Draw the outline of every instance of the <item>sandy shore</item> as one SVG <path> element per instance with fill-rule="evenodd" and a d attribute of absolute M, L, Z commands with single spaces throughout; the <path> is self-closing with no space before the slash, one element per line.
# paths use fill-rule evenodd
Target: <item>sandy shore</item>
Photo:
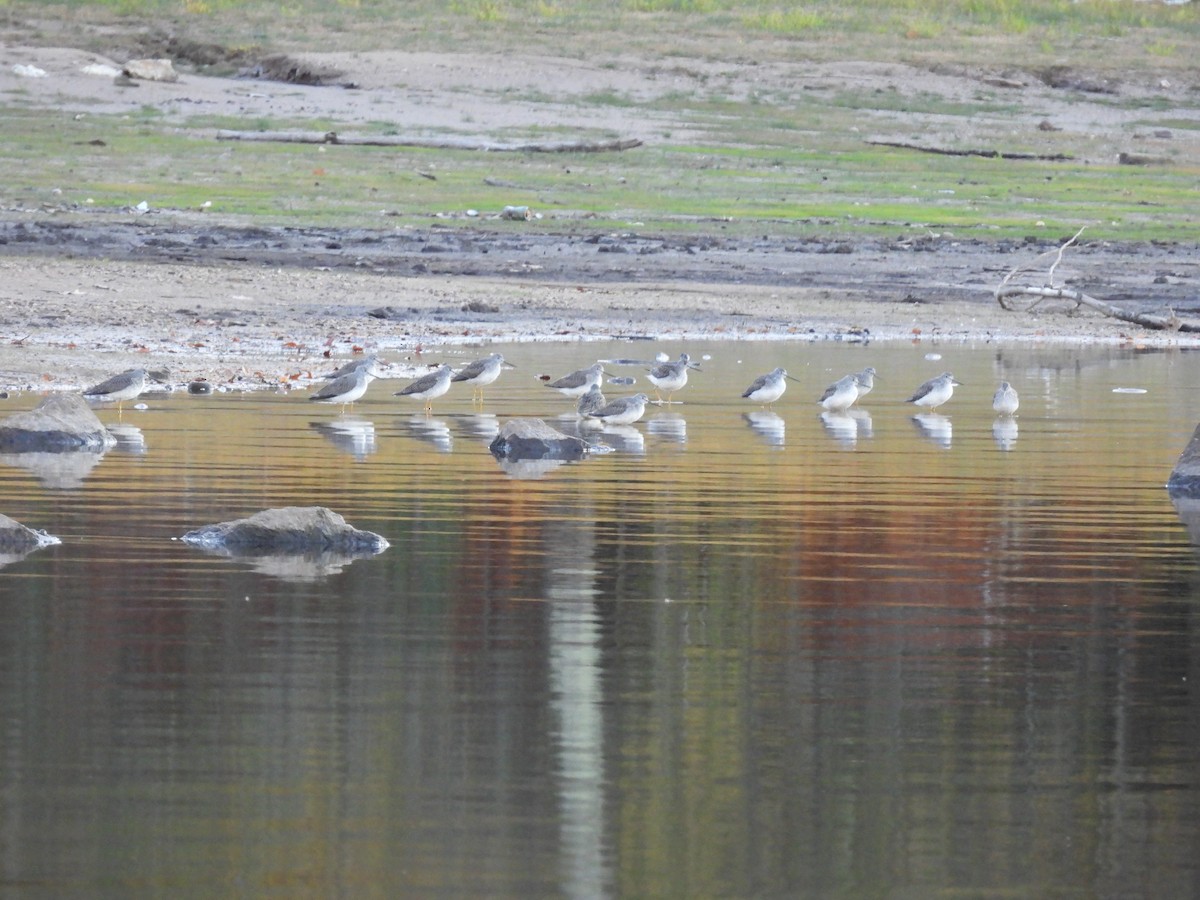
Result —
<path fill-rule="evenodd" d="M 650 337 L 675 343 L 692 339 L 764 340 L 981 341 L 1081 344 L 1100 342 L 1199 347 L 1197 336 L 1148 331 L 1093 314 L 1070 315 L 1052 304 L 1034 314 L 1003 311 L 986 293 L 919 303 L 884 292 L 745 285 L 568 283 L 456 276 L 399 277 L 363 272 L 271 267 L 181 265 L 69 259 L 0 257 L 0 385 L 11 391 L 75 389 L 134 365 L 160 371 L 176 384 L 199 378 L 244 389 L 303 384 L 357 353 L 378 352 L 392 361 L 417 360 L 421 350 L 436 346 Z"/>

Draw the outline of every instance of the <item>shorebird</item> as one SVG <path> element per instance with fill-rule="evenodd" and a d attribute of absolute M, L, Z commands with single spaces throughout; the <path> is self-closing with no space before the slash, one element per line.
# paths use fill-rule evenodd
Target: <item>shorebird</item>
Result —
<path fill-rule="evenodd" d="M 1019 408 L 1019 399 L 1017 391 L 1006 381 L 1002 381 L 994 395 L 992 405 L 995 412 L 1002 416 L 1013 416 Z"/>
<path fill-rule="evenodd" d="M 921 384 L 907 401 L 913 403 L 918 406 L 934 410 L 947 402 L 953 395 L 954 387 L 960 385 L 949 372 L 945 372 L 940 375 Z"/>
<path fill-rule="evenodd" d="M 494 353 L 487 357 L 473 361 L 462 368 L 452 376 L 451 382 L 465 382 L 471 384 L 473 389 L 473 400 L 476 396 L 482 402 L 483 388 L 497 380 L 504 367 L 517 368 L 505 360 L 502 354 Z"/>
<path fill-rule="evenodd" d="M 370 357 L 345 367 L 347 371 L 325 384 L 313 394 L 308 397 L 310 401 L 341 404 L 344 412 L 346 405 L 351 405 L 365 394 L 370 383 L 374 379 L 380 377 L 382 373 L 377 369 L 375 357 Z"/>
<path fill-rule="evenodd" d="M 786 381 L 789 379 L 795 381 L 799 381 L 788 374 L 783 367 L 777 367 L 770 373 L 759 376 L 741 396 L 764 405 L 769 405 L 781 397 L 786 389 Z"/>
<path fill-rule="evenodd" d="M 586 414 L 586 418 L 596 420 L 608 425 L 627 425 L 637 421 L 643 416 L 649 397 L 644 393 L 639 393 L 632 396 L 617 399 L 605 405 L 599 409 Z"/>
<path fill-rule="evenodd" d="M 876 371 L 874 367 L 867 367 L 855 376 L 858 389 L 856 401 L 861 399 L 873 390 Z"/>
<path fill-rule="evenodd" d="M 686 385 L 688 377 L 688 368 L 699 368 L 691 364 L 689 354 L 681 353 L 678 360 L 659 364 L 648 371 L 648 378 L 656 387 L 656 393 L 659 403 L 663 402 L 661 392 L 666 391 L 668 396 L 665 402 L 670 403 L 672 395 Z"/>
<path fill-rule="evenodd" d="M 90 399 L 105 402 L 116 402 L 120 413 L 124 401 L 134 399 L 145 390 L 148 378 L 146 370 L 141 368 L 128 370 L 113 376 L 83 391 L 83 397 Z"/>
<path fill-rule="evenodd" d="M 552 388 L 569 397 L 578 397 L 586 394 L 593 385 L 599 385 L 604 371 L 603 364 L 598 362 L 587 368 L 575 371 L 546 384 L 547 387 Z"/>
<path fill-rule="evenodd" d="M 441 365 L 438 369 L 418 378 L 400 391 L 394 393 L 394 396 L 402 396 L 426 401 L 424 407 L 427 412 L 432 410 L 432 400 L 445 394 L 449 389 L 453 372 L 452 368 L 447 365 Z"/>
<path fill-rule="evenodd" d="M 605 406 L 607 402 L 598 384 L 591 386 L 587 392 L 581 396 L 578 402 L 577 411 L 579 416 L 584 417 L 588 416 L 592 412 L 597 411 Z"/>
<path fill-rule="evenodd" d="M 375 367 L 378 371 L 379 365 L 377 354 L 372 354 L 367 356 L 352 360 L 346 363 L 333 372 L 323 375 L 322 378 L 326 380 L 335 380 L 353 372 L 358 369 L 364 367 Z M 375 377 L 382 377 L 382 374 L 376 374 Z"/>
<path fill-rule="evenodd" d="M 843 377 L 826 388 L 818 402 L 826 411 L 843 412 L 851 406 L 860 396 L 858 374 L 851 374 Z"/>

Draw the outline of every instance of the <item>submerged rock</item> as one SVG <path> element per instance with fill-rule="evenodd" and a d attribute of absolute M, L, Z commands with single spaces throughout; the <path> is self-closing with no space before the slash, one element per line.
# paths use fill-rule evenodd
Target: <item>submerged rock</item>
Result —
<path fill-rule="evenodd" d="M 501 426 L 498 434 L 488 447 L 497 459 L 510 461 L 525 460 L 548 460 L 567 461 L 580 459 L 587 453 L 588 443 L 581 438 L 568 435 L 558 431 L 540 419 L 522 418 L 508 421 Z"/>
<path fill-rule="evenodd" d="M 0 422 L 0 451 L 9 453 L 91 451 L 104 452 L 116 444 L 116 440 L 78 393 L 51 394 L 32 410 L 15 414 Z"/>
<path fill-rule="evenodd" d="M 0 514 L 0 567 L 18 561 L 32 551 L 61 543 L 60 539 L 43 531 L 31 529 L 6 515 Z"/>
<path fill-rule="evenodd" d="M 207 526 L 186 533 L 181 540 L 204 549 L 234 555 L 252 556 L 313 553 L 323 551 L 347 556 L 372 555 L 381 552 L 389 546 L 388 541 L 378 534 L 353 528 L 342 516 L 324 507 L 286 507 L 265 510 L 246 518 Z"/>
<path fill-rule="evenodd" d="M 1200 425 L 1198 425 L 1191 438 L 1178 460 L 1170 476 L 1166 486 L 1172 497 L 1183 497 L 1200 498 Z"/>

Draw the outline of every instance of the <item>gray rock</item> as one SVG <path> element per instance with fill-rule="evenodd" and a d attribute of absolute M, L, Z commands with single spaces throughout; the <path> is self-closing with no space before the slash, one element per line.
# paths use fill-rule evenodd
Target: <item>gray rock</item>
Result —
<path fill-rule="evenodd" d="M 116 439 L 105 427 L 79 394 L 50 394 L 35 409 L 12 415 L 0 422 L 0 453 L 87 451 L 104 452 L 116 444 Z"/>
<path fill-rule="evenodd" d="M 23 554 L 36 549 L 61 543 L 60 539 L 44 532 L 31 529 L 6 515 L 0 514 L 0 554 Z"/>
<path fill-rule="evenodd" d="M 122 70 L 123 75 L 131 79 L 140 80 L 166 82 L 178 82 L 178 75 L 173 66 L 172 60 L 165 58 L 130 59 L 124 66 Z"/>
<path fill-rule="evenodd" d="M 1200 498 L 1200 425 L 1198 425 L 1191 438 L 1178 460 L 1169 478 L 1166 487 L 1172 497 L 1185 497 Z"/>
<path fill-rule="evenodd" d="M 488 447 L 497 459 L 510 461 L 523 460 L 554 460 L 567 461 L 580 459 L 587 453 L 588 443 L 580 438 L 564 434 L 553 428 L 540 419 L 522 418 L 510 420 L 502 425 L 497 436 Z"/>
<path fill-rule="evenodd" d="M 381 552 L 389 546 L 387 541 L 378 534 L 353 528 L 338 514 L 324 507 L 287 507 L 265 510 L 243 519 L 206 526 L 186 533 L 181 540 L 207 550 L 240 556 L 258 556 L 274 554 L 301 554 L 327 552 L 345 556 L 370 555 Z"/>

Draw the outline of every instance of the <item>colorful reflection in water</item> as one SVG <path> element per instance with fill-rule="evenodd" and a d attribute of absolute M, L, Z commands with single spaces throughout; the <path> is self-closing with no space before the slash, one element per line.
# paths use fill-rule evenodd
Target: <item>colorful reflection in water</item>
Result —
<path fill-rule="evenodd" d="M 64 539 L 0 571 L 0 885 L 59 894 L 194 892 L 304 896 L 825 896 L 990 894 L 1187 895 L 1200 878 L 1199 552 L 1162 485 L 1200 417 L 1200 355 L 1112 348 L 613 343 L 501 347 L 514 364 L 476 405 L 467 389 L 440 398 L 429 417 L 381 381 L 347 414 L 288 395 L 153 396 L 120 417 L 119 445 L 102 458 L 0 459 L 0 511 Z M 573 403 L 537 382 L 600 359 L 649 358 L 658 351 L 702 361 L 672 405 L 600 434 L 613 451 L 577 463 L 506 470 L 485 449 L 504 420 L 535 415 L 570 431 Z M 188 529 L 278 505 L 325 505 L 392 542 L 382 555 L 326 567 L 211 557 L 175 540 Z M 873 393 L 843 413 L 815 404 L 826 385 L 869 364 L 880 373 Z M 964 385 L 935 413 L 902 403 L 920 382 L 949 369 Z M 798 380 L 768 409 L 740 398 L 750 381 L 780 365 Z M 611 365 L 608 396 L 651 390 L 640 367 Z M 1018 418 L 995 417 L 990 397 L 1002 378 L 1022 392 Z M 451 364 L 488 351 L 452 350 Z"/>

